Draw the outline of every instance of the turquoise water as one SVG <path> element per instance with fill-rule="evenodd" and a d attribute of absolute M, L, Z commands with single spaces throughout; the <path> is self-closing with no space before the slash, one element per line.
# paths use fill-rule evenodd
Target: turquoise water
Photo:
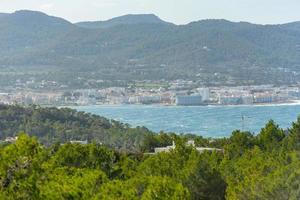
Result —
<path fill-rule="evenodd" d="M 272 119 L 279 124 L 281 128 L 289 128 L 294 120 L 295 122 L 300 112 L 300 105 L 279 105 L 257 106 L 205 106 L 191 107 L 163 106 L 153 105 L 149 106 L 137 105 L 121 105 L 119 106 L 94 106 L 72 107 L 78 110 L 100 115 L 105 117 L 127 123 L 134 127 L 137 126 L 144 126 L 152 130 L 157 132 L 162 130 L 167 132 L 186 133 L 192 133 L 208 137 L 220 137 L 229 136 L 233 130 L 237 129 L 250 131 L 256 133 L 265 125 L 268 120 Z"/>

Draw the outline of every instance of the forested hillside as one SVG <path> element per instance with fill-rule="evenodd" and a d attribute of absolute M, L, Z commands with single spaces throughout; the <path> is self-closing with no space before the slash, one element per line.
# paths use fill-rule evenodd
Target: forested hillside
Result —
<path fill-rule="evenodd" d="M 152 15 L 129 15 L 102 22 L 92 22 L 73 24 L 63 19 L 49 16 L 42 13 L 30 11 L 19 11 L 14 13 L 0 15 L 0 72 L 17 72 L 21 78 L 25 76 L 22 73 L 55 79 L 63 75 L 62 80 L 70 81 L 75 79 L 74 72 L 84 78 L 95 78 L 107 80 L 146 80 L 176 79 L 180 78 L 192 80 L 201 80 L 209 84 L 227 84 L 233 81 L 238 84 L 260 84 L 264 83 L 285 84 L 294 83 L 299 80 L 300 50 L 299 23 L 295 23 L 280 25 L 259 25 L 241 22 L 237 23 L 224 20 L 206 20 L 195 22 L 185 25 L 176 25 L 167 23 Z M 15 74 L 7 73 L 3 74 L 1 79 L 7 79 L 10 75 L 12 80 L 16 80 Z M 211 78 L 215 82 L 209 82 Z"/>
<path fill-rule="evenodd" d="M 100 143 L 110 146 L 117 149 L 130 150 L 138 150 L 143 143 L 144 136 L 153 134 L 145 128 L 130 128 L 129 125 L 124 124 L 98 116 L 85 113 L 66 108 L 59 109 L 55 108 L 44 108 L 33 106 L 25 108 L 18 106 L 8 106 L 0 105 L 0 138 L 4 139 L 9 136 L 15 136 L 20 132 L 25 132 L 38 138 L 41 143 L 48 145 L 58 142 L 62 143 L 77 140 Z"/>
<path fill-rule="evenodd" d="M 108 28 L 121 25 L 140 24 L 167 24 L 167 22 L 165 22 L 160 19 L 156 16 L 152 14 L 146 14 L 134 15 L 128 14 L 130 15 L 126 15 L 118 17 L 105 21 L 96 21 L 82 22 L 76 23 L 77 26 L 85 28 L 97 29 L 102 28 Z"/>
<path fill-rule="evenodd" d="M 0 199 L 26 199 L 30 200 L 41 199 L 125 199 L 160 199 L 164 200 L 173 199 L 201 199 L 206 200 L 239 199 L 248 199 L 263 200 L 267 199 L 282 200 L 298 200 L 300 196 L 300 118 L 286 133 L 282 130 L 271 120 L 257 136 L 244 132 L 236 131 L 223 143 L 224 153 L 218 152 L 207 152 L 200 154 L 191 146 L 185 146 L 186 140 L 179 136 L 173 138 L 176 142 L 176 149 L 168 153 L 161 153 L 153 155 L 133 154 L 126 154 L 117 152 L 106 147 L 95 143 L 86 145 L 75 144 L 53 145 L 49 147 L 42 146 L 35 138 L 31 138 L 24 134 L 20 134 L 16 144 L 3 144 L 0 148 Z"/>
<path fill-rule="evenodd" d="M 107 119 L 103 117 L 82 112 L 67 108 L 63 108 L 59 109 L 54 107 L 45 108 L 37 106 L 22 107 L 20 106 L 12 106 L 0 105 L 0 140 L 3 140 L 7 137 L 15 136 L 20 132 L 25 132 L 38 138 L 39 142 L 47 146 L 57 143 L 66 143 L 72 141 L 83 141 L 100 143 L 120 151 L 133 152 L 150 152 L 154 150 L 154 147 L 160 147 L 170 145 L 172 144 L 172 139 L 175 135 L 162 132 L 158 134 L 150 131 L 144 127 L 131 128 L 130 125 L 121 123 L 117 121 Z M 209 145 L 209 139 L 205 139 L 200 136 L 190 135 L 188 134 L 182 137 L 186 139 L 194 139 L 198 145 Z M 220 147 L 223 141 L 221 140 L 210 144 L 210 146 L 216 147 Z"/>

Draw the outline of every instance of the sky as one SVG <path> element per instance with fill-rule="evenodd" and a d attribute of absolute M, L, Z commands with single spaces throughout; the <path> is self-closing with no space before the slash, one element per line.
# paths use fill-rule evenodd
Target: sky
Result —
<path fill-rule="evenodd" d="M 162 19 L 177 24 L 186 24 L 190 22 L 205 19 L 225 19 L 233 21 L 245 21 L 260 24 L 277 24 L 295 21 L 300 21 L 300 0 L 0 0 L 0 12 L 10 13 L 22 9 L 41 11 L 51 15 L 64 18 L 72 22 L 106 20 L 115 17 L 127 14 L 154 14 L 158 16 Z"/>

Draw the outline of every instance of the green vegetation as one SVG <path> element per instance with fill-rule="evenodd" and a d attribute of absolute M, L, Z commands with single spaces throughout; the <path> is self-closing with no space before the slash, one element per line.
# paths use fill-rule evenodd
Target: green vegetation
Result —
<path fill-rule="evenodd" d="M 183 79 L 201 81 L 201 84 L 213 85 L 236 84 L 289 84 L 296 83 L 299 79 L 299 62 L 300 58 L 299 49 L 300 40 L 299 35 L 299 23 L 294 23 L 282 25 L 258 25 L 247 23 L 236 23 L 223 20 L 206 20 L 179 26 L 161 21 L 154 16 L 127 16 L 101 23 L 105 28 L 93 29 L 80 27 L 61 19 L 48 16 L 42 13 L 27 11 L 21 11 L 14 13 L 0 16 L 0 72 L 14 71 L 23 75 L 8 74 L 8 76 L 0 75 L 0 84 L 6 85 L 8 83 L 5 79 L 10 82 L 30 76 L 27 71 L 36 71 L 34 78 L 54 81 L 74 87 L 86 87 L 85 83 L 89 80 L 120 80 L 124 81 L 137 80 L 166 80 Z M 97 87 L 93 84 L 89 87 Z M 39 73 L 49 71 L 43 74 Z"/>
<path fill-rule="evenodd" d="M 82 22 L 76 23 L 77 26 L 84 28 L 97 29 L 106 28 L 110 28 L 116 26 L 134 24 L 167 24 L 167 23 L 163 21 L 156 16 L 152 14 L 136 14 L 138 15 L 132 14 L 128 14 L 130 15 L 126 15 L 118 17 L 105 21 L 84 22 Z"/>
<path fill-rule="evenodd" d="M 79 140 L 91 142 L 102 143 L 108 146 L 121 150 L 135 151 L 142 147 L 143 141 L 147 135 L 151 136 L 155 134 L 142 127 L 130 128 L 128 124 L 123 124 L 113 120 L 109 120 L 103 117 L 76 111 L 68 108 L 43 108 L 36 106 L 25 107 L 17 106 L 10 106 L 0 105 L 0 138 L 4 139 L 9 136 L 14 136 L 19 132 L 25 132 L 32 136 L 36 136 L 42 144 L 48 146 L 57 142 L 64 143 L 73 140 Z"/>
<path fill-rule="evenodd" d="M 18 141 L 11 144 L 0 144 L 0 199 L 6 200 L 73 199 L 176 199 L 180 200 L 189 199 L 209 199 L 213 200 L 232 199 L 253 199 L 257 200 L 276 199 L 296 200 L 300 198 L 300 117 L 289 130 L 285 131 L 279 128 L 274 121 L 270 121 L 256 136 L 246 132 L 235 131 L 230 138 L 211 141 L 191 135 L 179 135 L 162 133 L 158 134 L 153 134 L 149 132 L 142 133 L 144 141 L 139 150 L 150 151 L 153 147 L 168 145 L 174 140 L 176 144 L 176 148 L 170 152 L 151 155 L 139 153 L 135 151 L 127 152 L 116 150 L 95 142 L 86 145 L 66 143 L 62 145 L 58 143 L 46 146 L 41 144 L 36 137 L 31 137 L 23 133 L 19 133 Z M 40 130 L 39 141 L 45 141 L 45 135 L 41 136 L 42 132 L 48 133 L 48 138 L 53 134 L 57 138 L 59 134 L 54 131 L 50 133 L 46 132 L 53 125 L 63 123 L 69 128 L 67 124 L 81 119 L 82 130 L 76 134 L 81 134 L 86 130 L 89 135 L 96 138 L 101 132 L 94 134 L 89 127 L 94 124 L 100 123 L 103 133 L 112 133 L 125 134 L 124 125 L 111 125 L 116 123 L 98 117 L 76 112 L 69 109 L 40 108 L 36 107 L 23 108 L 19 107 L 1 107 L 1 129 L 16 131 L 20 128 L 12 129 L 12 122 L 16 127 L 21 119 L 16 116 L 22 116 L 26 113 L 28 125 L 34 127 L 27 132 Z M 223 148 L 225 152 L 209 152 L 199 153 L 194 147 L 186 145 L 186 141 L 193 138 L 198 146 L 213 146 Z M 43 122 L 47 128 L 43 129 L 37 129 Z M 29 116 L 35 116 L 35 124 Z M 144 129 L 129 129 L 134 132 Z M 60 123 L 56 117 L 61 116 Z M 124 141 L 131 138 L 123 137 Z M 87 127 L 86 122 L 92 123 Z M 64 121 L 69 116 L 69 121 Z M 108 125 L 107 129 L 102 128 Z M 93 119 L 98 121 L 93 123 Z M 5 123 L 10 125 L 5 127 Z M 74 130 L 79 127 L 74 126 Z M 56 123 L 51 122 L 55 119 Z"/>
<path fill-rule="evenodd" d="M 65 143 L 78 140 L 99 143 L 120 151 L 133 152 L 150 152 L 154 150 L 154 147 L 161 147 L 172 144 L 172 141 L 176 134 L 169 134 L 162 132 L 158 134 L 150 131 L 144 127 L 131 128 L 128 124 L 124 124 L 114 120 L 109 120 L 103 117 L 87 113 L 81 112 L 68 108 L 63 108 L 59 109 L 54 107 L 45 108 L 33 105 L 28 107 L 0 105 L 0 139 L 4 140 L 7 137 L 15 136 L 20 132 L 26 132 L 31 136 L 35 136 L 44 145 L 49 146 L 56 143 Z M 185 135 L 184 139 L 195 139 L 197 144 L 202 145 L 208 145 L 210 140 L 194 135 Z M 209 145 L 220 147 L 219 140 Z"/>

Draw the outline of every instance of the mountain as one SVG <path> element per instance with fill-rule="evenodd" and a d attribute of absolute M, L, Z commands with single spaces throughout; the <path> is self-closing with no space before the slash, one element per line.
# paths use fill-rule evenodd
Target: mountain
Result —
<path fill-rule="evenodd" d="M 296 31 L 300 31 L 300 22 L 291 22 L 293 23 L 289 23 L 281 25 L 282 28 Z"/>
<path fill-rule="evenodd" d="M 32 64 L 31 60 L 38 59 L 40 51 L 44 49 L 48 49 L 58 41 L 62 38 L 65 38 L 70 32 L 77 31 L 73 29 L 78 29 L 78 27 L 67 21 L 63 19 L 46 15 L 46 14 L 40 12 L 24 10 L 22 10 L 14 13 L 5 15 L 0 18 L 0 42 L 1 40 L 0 49 L 0 59 L 3 64 L 7 64 L 14 63 L 28 66 Z M 46 62 L 45 60 L 41 60 L 41 62 Z"/>
<path fill-rule="evenodd" d="M 76 26 L 65 20 L 60 18 L 49 16 L 43 13 L 24 10 L 9 14 L 5 14 L 0 17 L 0 27 L 1 29 L 0 34 L 1 44 L 11 44 L 7 47 L 14 48 L 18 48 L 26 44 L 30 46 L 31 42 L 34 43 L 44 43 L 55 38 L 59 37 L 59 34 L 64 34 L 69 31 L 73 28 L 76 28 Z"/>
<path fill-rule="evenodd" d="M 63 19 L 46 15 L 40 12 L 28 11 L 20 11 L 0 17 L 0 72 L 13 69 L 24 73 L 33 68 L 39 73 L 43 70 L 59 72 L 54 75 L 43 77 L 73 85 L 79 74 L 85 79 L 120 80 L 137 80 L 186 79 L 200 81 L 204 84 L 261 84 L 265 83 L 280 84 L 296 83 L 300 77 L 300 38 L 297 29 L 299 23 L 282 25 L 260 25 L 243 22 L 236 23 L 225 20 L 203 20 L 184 25 L 176 25 L 164 22 L 153 15 L 129 15 L 117 18 L 104 22 L 100 22 L 102 28 L 90 24 L 92 28 L 85 28 L 81 25 L 71 23 Z M 0 77 L 0 84 L 9 84 L 7 75 Z M 12 80 L 19 78 L 14 76 Z"/>
<path fill-rule="evenodd" d="M 168 23 L 162 20 L 158 17 L 152 14 L 138 14 L 134 15 L 132 14 L 128 14 L 130 15 L 126 15 L 118 17 L 105 21 L 84 22 L 75 23 L 79 26 L 79 27 L 97 29 L 98 28 L 108 28 L 121 25 L 140 24 L 166 24 Z"/>
<path fill-rule="evenodd" d="M 25 34 L 30 33 L 31 35 L 35 35 L 35 37 L 45 37 L 42 39 L 49 39 L 44 36 L 47 36 L 46 33 L 53 32 L 62 31 L 66 31 L 66 28 L 75 27 L 74 25 L 67 21 L 61 18 L 53 17 L 40 12 L 32 11 L 22 10 L 11 14 L 3 14 L 0 19 L 0 25 L 2 29 L 1 33 L 5 32 L 6 33 L 14 31 L 21 32 L 21 31 Z"/>

